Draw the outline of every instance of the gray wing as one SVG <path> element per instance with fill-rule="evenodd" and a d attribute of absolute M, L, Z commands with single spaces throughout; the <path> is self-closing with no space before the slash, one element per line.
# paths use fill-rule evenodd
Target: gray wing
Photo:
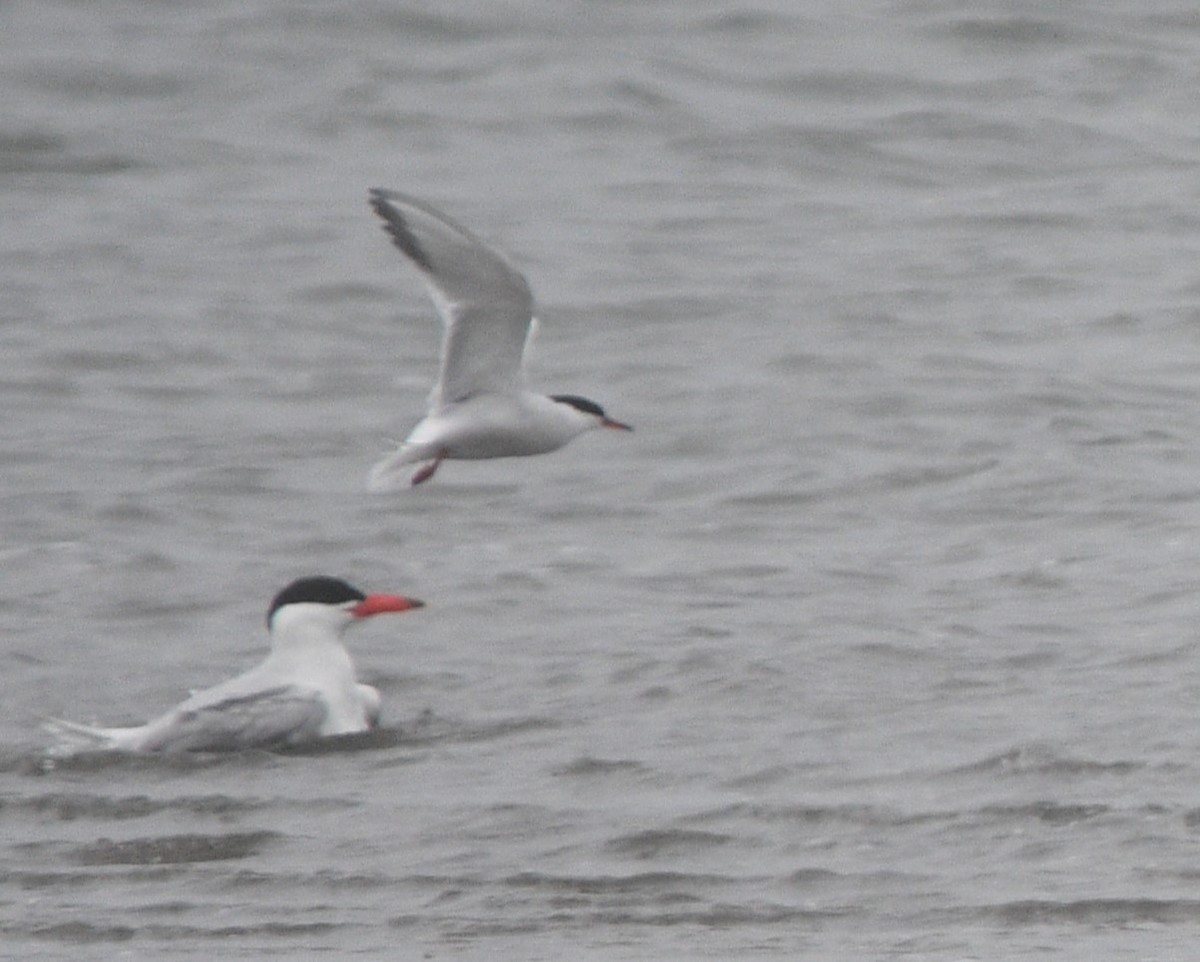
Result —
<path fill-rule="evenodd" d="M 290 686 L 279 686 L 246 695 L 233 697 L 189 708 L 186 703 L 149 726 L 153 729 L 141 749 L 145 751 L 222 751 L 296 743 L 316 738 L 327 713 L 325 702 L 316 691 Z"/>
<path fill-rule="evenodd" d="M 445 325 L 440 373 L 431 397 L 433 408 L 484 391 L 512 391 L 520 384 L 522 356 L 532 319 L 533 297 L 525 278 L 506 258 L 436 209 L 399 192 L 373 188 L 370 192 L 371 206 L 385 222 L 385 228 L 397 246 L 422 273 L 431 297 Z"/>

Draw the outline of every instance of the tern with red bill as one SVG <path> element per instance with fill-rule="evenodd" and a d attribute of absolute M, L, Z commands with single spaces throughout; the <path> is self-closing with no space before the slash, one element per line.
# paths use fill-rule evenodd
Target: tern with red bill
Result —
<path fill-rule="evenodd" d="M 428 480 L 445 459 L 481 459 L 541 454 L 556 450 L 587 430 L 603 427 L 629 431 L 631 426 L 610 418 L 597 403 L 574 394 L 545 395 L 527 389 L 523 372 L 523 353 L 535 324 L 532 293 L 523 275 L 501 254 L 430 205 L 399 192 L 373 188 L 369 201 L 398 249 L 420 270 L 444 327 L 440 370 L 425 418 L 416 425 L 398 450 L 374 465 L 367 484 L 372 491 L 391 490 L 404 485 L 407 465 L 422 464 L 410 479 L 412 486 Z"/>
<path fill-rule="evenodd" d="M 133 727 L 97 727 L 55 719 L 47 721 L 46 728 L 59 738 L 58 754 L 84 750 L 111 750 L 133 752 L 167 752 L 227 750 L 295 745 L 326 737 L 367 731 L 376 725 L 380 712 L 380 694 L 375 688 L 357 682 L 353 665 L 340 637 L 348 626 L 370 616 L 422 607 L 423 602 L 395 594 L 366 594 L 336 577 L 319 576 L 297 579 L 277 594 L 268 609 L 267 624 L 271 641 L 270 653 L 259 665 L 236 677 L 194 694 L 174 708 L 146 724 Z"/>

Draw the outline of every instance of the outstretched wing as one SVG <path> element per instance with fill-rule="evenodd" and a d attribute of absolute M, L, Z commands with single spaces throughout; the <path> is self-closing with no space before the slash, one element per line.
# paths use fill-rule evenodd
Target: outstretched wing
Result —
<path fill-rule="evenodd" d="M 525 278 L 505 257 L 437 210 L 403 193 L 375 188 L 369 192 L 372 207 L 385 222 L 385 228 L 397 246 L 423 274 L 429 293 L 445 325 L 440 373 L 430 401 L 433 408 L 485 391 L 511 391 L 520 385 L 522 356 L 532 319 L 533 297 Z"/>

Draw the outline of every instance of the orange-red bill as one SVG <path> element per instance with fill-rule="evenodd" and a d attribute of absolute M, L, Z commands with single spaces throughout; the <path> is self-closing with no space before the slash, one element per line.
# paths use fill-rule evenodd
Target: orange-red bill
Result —
<path fill-rule="evenodd" d="M 369 594 L 349 610 L 354 617 L 361 618 L 383 613 L 404 611 L 425 606 L 423 602 L 419 600 L 397 595 L 381 593 Z"/>
<path fill-rule="evenodd" d="M 633 430 L 632 426 L 616 420 L 604 416 L 601 421 L 602 426 L 604 427 L 629 431 Z"/>

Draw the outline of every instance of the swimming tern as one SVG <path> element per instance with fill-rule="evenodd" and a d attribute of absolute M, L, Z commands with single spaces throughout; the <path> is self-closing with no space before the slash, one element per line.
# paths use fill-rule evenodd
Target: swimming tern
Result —
<path fill-rule="evenodd" d="M 400 612 L 424 606 L 422 601 L 394 594 L 365 594 L 340 579 L 326 576 L 300 578 L 276 594 L 266 615 L 272 648 L 265 660 L 245 673 L 210 688 L 194 693 L 179 705 L 144 725 L 129 727 L 98 727 L 50 718 L 44 726 L 59 738 L 58 755 L 81 750 L 112 750 L 132 752 L 177 752 L 193 750 L 228 750 L 301 744 L 324 737 L 367 731 L 378 723 L 381 699 L 377 689 L 357 682 L 352 662 L 340 638 L 345 628 L 361 619 L 386 612 Z"/>
<path fill-rule="evenodd" d="M 430 397 L 429 410 L 397 450 L 376 464 L 368 476 L 368 489 L 381 492 L 402 486 L 406 466 L 425 462 L 411 477 L 412 486 L 430 479 L 445 459 L 479 459 L 540 454 L 558 449 L 583 432 L 601 427 L 632 431 L 630 426 L 607 416 L 599 404 L 574 394 L 545 395 L 526 388 L 522 360 L 534 323 L 532 293 L 523 275 L 502 255 L 429 204 L 395 191 L 373 188 L 369 200 L 396 246 L 421 272 L 444 327 L 440 372 Z"/>

